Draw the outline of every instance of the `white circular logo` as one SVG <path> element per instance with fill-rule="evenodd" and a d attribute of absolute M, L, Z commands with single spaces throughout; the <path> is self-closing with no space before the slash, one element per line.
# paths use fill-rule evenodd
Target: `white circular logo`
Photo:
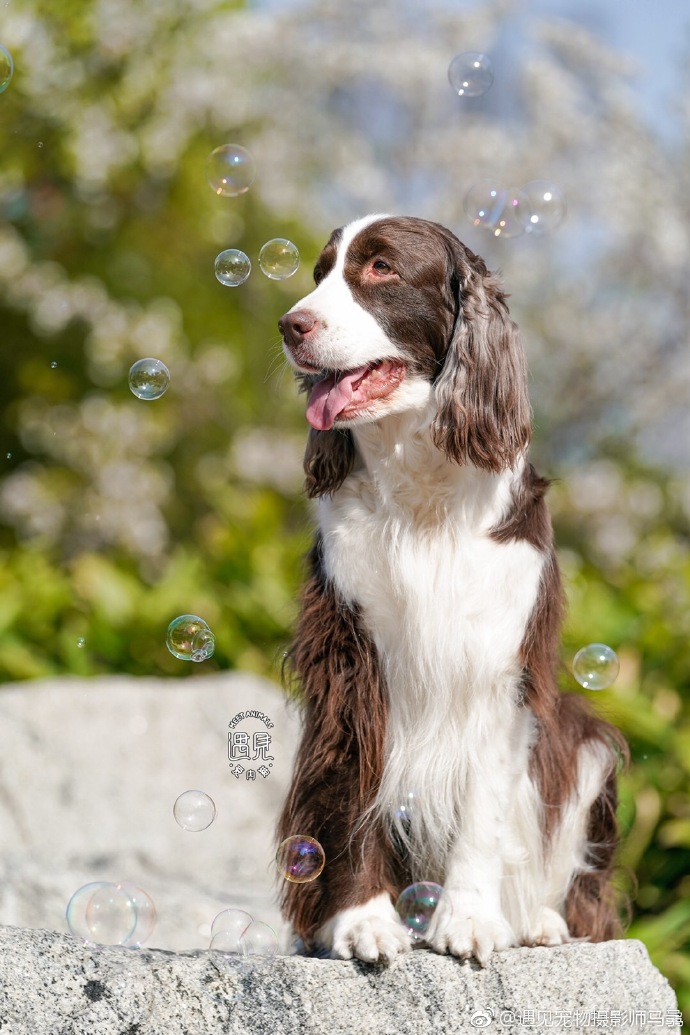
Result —
<path fill-rule="evenodd" d="M 470 1017 L 470 1024 L 478 1028 L 482 1028 L 486 1027 L 492 1023 L 494 1016 L 494 1012 L 491 1008 L 484 1010 L 479 1010 Z"/>

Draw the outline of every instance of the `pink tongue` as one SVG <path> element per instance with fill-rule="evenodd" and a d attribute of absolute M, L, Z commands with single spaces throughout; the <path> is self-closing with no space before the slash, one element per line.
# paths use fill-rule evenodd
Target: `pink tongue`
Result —
<path fill-rule="evenodd" d="M 366 365 L 354 370 L 343 373 L 331 374 L 313 387 L 310 394 L 306 413 L 307 419 L 311 426 L 317 430 L 328 430 L 333 426 L 335 419 L 345 408 L 352 398 L 355 383 L 362 378 L 368 369 Z"/>

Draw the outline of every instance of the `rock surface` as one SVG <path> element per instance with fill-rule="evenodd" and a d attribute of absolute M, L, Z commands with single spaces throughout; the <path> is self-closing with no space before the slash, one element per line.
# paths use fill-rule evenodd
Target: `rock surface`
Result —
<path fill-rule="evenodd" d="M 129 880 L 141 886 L 154 898 L 159 922 L 148 944 L 165 949 L 208 948 L 212 918 L 223 908 L 238 906 L 276 929 L 283 945 L 286 935 L 276 907 L 273 828 L 288 782 L 297 734 L 297 719 L 277 686 L 249 674 L 229 673 L 176 680 L 120 677 L 68 678 L 7 685 L 0 688 L 0 924 L 67 931 L 64 912 L 71 895 L 87 882 Z M 216 802 L 217 818 L 206 830 L 194 833 L 180 829 L 172 815 L 176 796 L 188 789 L 202 789 Z M 228 733 L 247 732 L 250 755 L 255 731 L 271 735 L 263 776 L 257 772 L 262 760 L 238 759 L 245 771 L 236 778 L 228 754 Z M 232 731 L 227 726 L 240 712 L 261 711 L 273 724 L 270 729 L 257 718 L 240 720 Z M 252 767 L 256 778 L 246 779 Z"/>
<path fill-rule="evenodd" d="M 651 1030 L 677 1031 L 676 1000 L 668 984 L 650 962 L 642 943 L 622 940 L 593 945 L 578 943 L 556 948 L 513 949 L 493 956 L 486 968 L 421 950 L 405 955 L 388 968 L 352 962 L 308 959 L 293 956 L 216 959 L 208 952 L 169 953 L 157 950 L 106 949 L 91 952 L 68 936 L 50 932 L 4 928 L 0 930 L 0 1031 L 5 1035 L 237 1035 L 456 1035 L 485 1027 L 494 1035 L 527 1035 L 534 1030 L 571 1028 L 601 1035 L 602 1028 L 617 1028 L 627 1035 L 649 1035 Z"/>

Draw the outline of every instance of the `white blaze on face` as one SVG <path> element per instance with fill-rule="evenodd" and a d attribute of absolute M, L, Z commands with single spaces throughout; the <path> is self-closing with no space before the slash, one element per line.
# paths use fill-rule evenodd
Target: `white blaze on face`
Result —
<path fill-rule="evenodd" d="M 359 232 L 372 223 L 389 217 L 382 213 L 357 220 L 344 227 L 337 249 L 336 263 L 316 288 L 291 308 L 290 312 L 301 310 L 309 311 L 318 324 L 310 334 L 310 349 L 317 363 L 324 369 L 343 371 L 353 371 L 386 358 L 403 360 L 404 356 L 390 340 L 372 315 L 356 301 L 349 286 L 344 279 L 344 270 L 347 251 L 353 239 Z"/>

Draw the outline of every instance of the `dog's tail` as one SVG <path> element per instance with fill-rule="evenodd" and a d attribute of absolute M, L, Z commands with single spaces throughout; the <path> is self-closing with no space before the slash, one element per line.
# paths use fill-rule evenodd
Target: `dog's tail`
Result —
<path fill-rule="evenodd" d="M 586 859 L 587 869 L 575 875 L 568 891 L 566 902 L 566 921 L 571 935 L 576 938 L 585 937 L 592 941 L 603 941 L 622 936 L 623 930 L 620 915 L 627 907 L 611 884 L 615 869 L 615 858 L 620 839 L 616 815 L 617 804 L 616 771 L 615 765 L 610 771 L 600 794 L 590 808 L 587 836 L 588 846 Z"/>

